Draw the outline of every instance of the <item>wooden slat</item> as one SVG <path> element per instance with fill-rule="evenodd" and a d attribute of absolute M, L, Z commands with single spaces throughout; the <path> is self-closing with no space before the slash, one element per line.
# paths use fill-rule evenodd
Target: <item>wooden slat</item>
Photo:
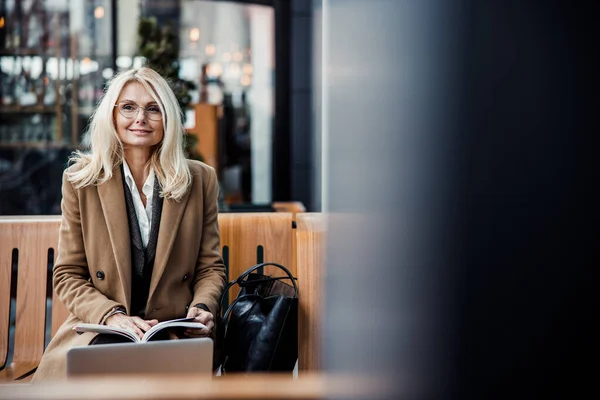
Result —
<path fill-rule="evenodd" d="M 288 212 L 292 213 L 292 217 L 295 222 L 297 213 L 302 213 L 306 212 L 306 209 L 302 202 L 296 201 L 282 201 L 278 202 L 273 202 L 272 205 L 276 212 Z M 297 249 L 296 242 L 296 236 L 294 233 L 292 236 L 292 269 L 296 270 L 297 255 L 296 253 Z"/>
<path fill-rule="evenodd" d="M 325 215 L 318 213 L 304 213 L 297 215 L 297 262 L 299 293 L 299 356 L 298 365 L 300 371 L 313 371 L 321 369 L 321 328 L 323 323 L 322 314 L 322 307 L 324 299 L 325 252 L 326 226 Z"/>
<path fill-rule="evenodd" d="M 296 272 L 293 265 L 292 252 L 292 238 L 293 234 L 292 223 L 292 213 L 225 213 L 219 215 L 219 222 L 221 241 L 221 248 L 229 246 L 229 280 L 235 279 L 246 270 L 257 263 L 257 246 L 264 246 L 264 261 L 282 264 L 289 269 L 295 277 Z M 276 276 L 281 276 L 284 274 L 274 267 L 267 267 L 264 272 Z M 238 290 L 235 286 L 230 292 L 229 297 L 231 301 L 237 294 Z"/>
<path fill-rule="evenodd" d="M 98 400 L 102 399 L 121 400 L 140 400 L 144 399 L 165 400 L 204 399 L 252 399 L 256 400 L 271 399 L 299 399 L 312 400 L 328 398 L 389 398 L 394 383 L 388 379 L 363 376 L 349 376 L 301 375 L 295 380 L 290 375 L 268 374 L 232 375 L 211 378 L 203 375 L 188 374 L 181 376 L 104 376 L 96 378 L 81 378 L 57 382 L 42 382 L 31 385 L 0 385 L 0 399 L 43 400 L 73 400 L 78 399 Z"/>
<path fill-rule="evenodd" d="M 7 235 L 7 242 L 4 246 L 18 249 L 18 271 L 14 355 L 11 365 L 0 373 L 0 379 L 15 378 L 28 372 L 38 365 L 44 350 L 48 250 L 56 247 L 56 241 L 59 221 L 33 218 L 21 221 L 7 218 L 0 221 L 0 230 Z"/>

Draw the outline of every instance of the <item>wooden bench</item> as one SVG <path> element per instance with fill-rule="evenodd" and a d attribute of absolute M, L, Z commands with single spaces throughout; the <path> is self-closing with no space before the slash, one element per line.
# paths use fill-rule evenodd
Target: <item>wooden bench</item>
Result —
<path fill-rule="evenodd" d="M 46 320 L 51 319 L 51 334 L 53 335 L 68 316 L 67 310 L 55 296 L 51 288 L 51 272 L 56 256 L 60 216 L 42 217 L 0 217 L 0 367 L 0 381 L 27 381 L 39 363 L 47 342 L 45 338 Z M 236 213 L 219 215 L 222 251 L 230 279 L 238 276 L 245 270 L 258 262 L 271 261 L 288 266 L 293 274 L 297 275 L 292 251 L 294 235 L 291 213 Z M 16 313 L 14 343 L 9 343 L 9 334 L 11 302 L 11 285 L 16 289 Z M 51 318 L 46 317 L 46 304 L 51 297 Z M 9 345 L 14 349 L 12 360 L 7 360 Z M 229 298 L 237 294 L 233 288 Z M 268 267 L 265 273 L 274 273 Z"/>

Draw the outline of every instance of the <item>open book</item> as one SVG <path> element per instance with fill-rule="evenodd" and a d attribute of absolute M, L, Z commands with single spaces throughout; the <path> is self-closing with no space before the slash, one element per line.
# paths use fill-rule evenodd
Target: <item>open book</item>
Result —
<path fill-rule="evenodd" d="M 130 339 L 132 341 L 141 343 L 149 341 L 152 336 L 166 328 L 185 328 L 196 329 L 207 328 L 204 324 L 197 322 L 192 322 L 194 318 L 181 318 L 172 320 L 160 322 L 155 325 L 144 334 L 142 338 L 139 338 L 134 332 L 121 328 L 97 324 L 79 323 L 72 328 L 78 332 L 78 333 L 89 332 L 108 334 L 115 334 L 123 336 Z"/>

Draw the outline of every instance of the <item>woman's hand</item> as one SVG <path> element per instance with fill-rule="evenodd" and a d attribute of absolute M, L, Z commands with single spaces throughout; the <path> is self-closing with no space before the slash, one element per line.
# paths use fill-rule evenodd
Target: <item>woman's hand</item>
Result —
<path fill-rule="evenodd" d="M 187 318 L 194 318 L 194 322 L 199 322 L 205 325 L 207 328 L 197 329 L 187 329 L 184 333 L 187 337 L 194 338 L 206 337 L 210 335 L 214 327 L 214 318 L 213 314 L 200 308 L 196 307 L 191 307 L 188 311 Z"/>
<path fill-rule="evenodd" d="M 140 339 L 143 335 L 148 330 L 159 322 L 155 319 L 151 320 L 144 320 L 136 316 L 132 317 L 121 313 L 116 314 L 112 315 L 105 320 L 105 325 L 110 326 L 117 327 L 128 330 L 134 332 Z"/>

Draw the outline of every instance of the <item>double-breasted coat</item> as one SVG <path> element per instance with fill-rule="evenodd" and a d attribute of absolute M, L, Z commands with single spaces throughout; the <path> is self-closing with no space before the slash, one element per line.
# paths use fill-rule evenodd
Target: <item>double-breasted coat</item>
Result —
<path fill-rule="evenodd" d="M 50 343 L 34 376 L 34 381 L 66 378 L 66 354 L 71 347 L 88 345 L 96 334 L 92 333 L 77 334 L 72 328 L 79 322 L 100 323 L 105 315 L 116 307 L 123 307 L 130 313 L 132 272 L 129 230 L 121 169 L 116 166 L 111 179 L 102 184 L 76 189 L 63 175 L 62 192 L 62 220 L 59 233 L 58 254 L 53 273 L 54 289 L 71 314 Z M 145 319 L 167 320 L 186 316 L 188 307 L 203 302 L 215 315 L 225 282 L 225 268 L 221 256 L 218 225 L 218 184 L 214 169 L 202 163 L 190 160 L 189 164 L 193 179 L 192 185 L 180 201 L 164 198 L 154 264 L 151 279 Z M 67 171 L 78 167 L 74 164 Z"/>

